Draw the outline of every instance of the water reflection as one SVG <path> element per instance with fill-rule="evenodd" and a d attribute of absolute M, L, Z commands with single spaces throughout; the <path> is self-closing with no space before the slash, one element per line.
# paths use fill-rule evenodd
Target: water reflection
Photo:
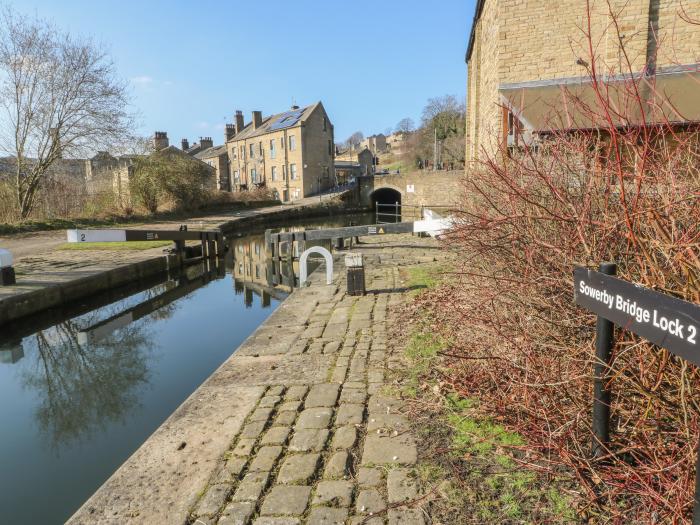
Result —
<path fill-rule="evenodd" d="M 177 276 L 117 303 L 109 304 L 77 317 L 65 320 L 26 337 L 4 342 L 0 348 L 0 364 L 16 364 L 26 354 L 30 356 L 21 373 L 23 387 L 33 392 L 37 399 L 35 417 L 40 431 L 54 448 L 87 439 L 110 424 L 123 421 L 123 415 L 138 405 L 139 388 L 149 386 L 148 358 L 155 346 L 151 331 L 154 322 L 169 319 L 180 306 L 176 301 L 211 281 L 225 277 L 223 261 L 208 261 L 203 265 L 186 268 Z"/>
<path fill-rule="evenodd" d="M 104 338 L 98 344 L 80 343 L 81 322 L 71 320 L 63 322 L 49 330 L 39 332 L 25 341 L 36 348 L 34 364 L 24 372 L 23 383 L 25 387 L 36 391 L 39 400 L 35 415 L 41 432 L 46 435 L 53 447 L 89 437 L 97 431 L 105 428 L 108 423 L 121 420 L 123 414 L 136 405 L 138 398 L 135 392 L 137 386 L 148 382 L 148 370 L 146 364 L 146 356 L 153 346 L 148 337 L 146 323 L 136 323 L 123 327 Z"/>

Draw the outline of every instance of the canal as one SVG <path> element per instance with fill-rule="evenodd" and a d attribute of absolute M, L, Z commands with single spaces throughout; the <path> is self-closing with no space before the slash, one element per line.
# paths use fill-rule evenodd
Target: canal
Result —
<path fill-rule="evenodd" d="M 224 264 L 214 268 L 193 265 L 177 275 L 161 276 L 100 295 L 2 328 L 0 335 L 0 505 L 3 523 L 30 524 L 62 524 L 235 349 L 268 317 L 293 288 L 293 268 L 276 273 L 285 278 L 271 279 L 261 231 L 238 237 L 232 237 Z M 291 228 L 330 227 L 373 223 L 372 215 L 339 217 L 297 224 Z"/>

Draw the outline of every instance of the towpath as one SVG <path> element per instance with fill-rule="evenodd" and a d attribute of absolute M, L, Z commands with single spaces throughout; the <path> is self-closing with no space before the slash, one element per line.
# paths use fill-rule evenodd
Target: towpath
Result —
<path fill-rule="evenodd" d="M 434 240 L 402 235 L 369 238 L 360 248 L 367 260 L 367 296 L 347 296 L 343 265 L 336 265 L 334 285 L 322 285 L 320 271 L 312 275 L 312 286 L 295 291 L 241 347 L 227 360 L 75 514 L 69 523 L 186 523 L 231 525 L 358 524 L 422 525 L 427 521 L 414 471 L 417 459 L 416 441 L 398 398 L 390 391 L 391 371 L 403 368 L 402 354 L 387 337 L 387 327 L 396 321 L 395 311 L 410 294 L 402 280 L 402 268 L 431 262 L 443 257 Z"/>

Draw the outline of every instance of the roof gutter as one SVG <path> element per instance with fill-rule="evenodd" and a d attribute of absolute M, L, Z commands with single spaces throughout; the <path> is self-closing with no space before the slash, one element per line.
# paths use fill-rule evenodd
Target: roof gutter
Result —
<path fill-rule="evenodd" d="M 468 47 L 465 58 L 465 62 L 467 63 L 470 61 L 474 45 L 476 26 L 481 16 L 485 2 L 485 0 L 477 0 L 476 8 L 475 9 L 475 13 L 472 24 L 470 37 Z"/>

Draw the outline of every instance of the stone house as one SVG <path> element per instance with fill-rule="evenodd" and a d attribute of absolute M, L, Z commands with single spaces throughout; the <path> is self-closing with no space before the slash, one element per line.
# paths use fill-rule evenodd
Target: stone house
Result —
<path fill-rule="evenodd" d="M 225 145 L 212 146 L 193 155 L 194 157 L 204 162 L 213 168 L 215 173 L 215 178 L 216 189 L 220 191 L 231 191 L 229 167 L 229 159 L 227 146 Z"/>
<path fill-rule="evenodd" d="M 336 185 L 334 169 L 334 140 L 333 127 L 321 101 L 303 108 L 294 106 L 288 111 L 265 117 L 258 111 L 252 111 L 252 121 L 246 125 L 241 111 L 236 111 L 234 127 L 227 130 L 228 139 L 226 143 L 230 164 L 231 187 L 233 191 L 249 190 L 258 187 L 267 187 L 282 201 L 292 201 L 320 193 Z"/>
<path fill-rule="evenodd" d="M 497 152 L 501 147 L 516 148 L 523 142 L 535 141 L 554 130 L 596 129 L 600 124 L 568 104 L 572 96 L 583 103 L 596 103 L 588 69 L 591 61 L 587 41 L 582 30 L 589 23 L 585 3 L 578 0 L 477 0 L 476 8 L 466 57 L 468 67 L 467 92 L 466 159 L 472 161 Z M 647 92 L 644 103 L 665 108 L 664 115 L 652 114 L 632 115 L 631 119 L 646 118 L 647 125 L 665 119 L 682 124 L 700 121 L 700 113 L 697 93 L 700 80 L 700 26 L 687 22 L 679 13 L 700 13 L 700 0 L 609 0 L 591 0 L 590 20 L 597 68 L 615 96 L 621 95 L 621 85 L 630 72 L 638 76 Z M 615 12 L 620 34 L 616 31 L 610 11 Z M 630 69 L 623 65 L 629 59 Z"/>

